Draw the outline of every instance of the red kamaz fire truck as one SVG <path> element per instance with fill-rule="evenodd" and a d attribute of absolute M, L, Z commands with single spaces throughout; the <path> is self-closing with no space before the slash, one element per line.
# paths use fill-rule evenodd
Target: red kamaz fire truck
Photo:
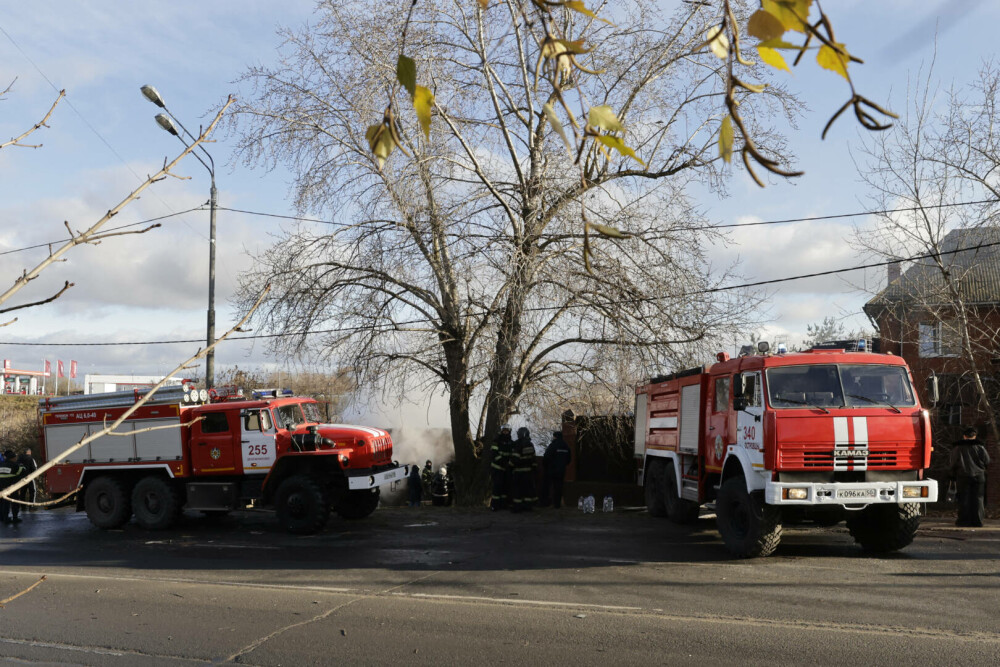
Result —
<path fill-rule="evenodd" d="M 308 534 L 322 530 L 332 510 L 349 519 L 363 518 L 374 512 L 379 500 L 379 486 L 405 478 L 405 468 L 392 461 L 392 440 L 388 432 L 376 428 L 322 423 L 319 407 L 314 399 L 290 396 L 290 392 L 255 393 L 250 400 L 226 390 L 207 392 L 188 384 L 162 388 L 111 435 L 103 436 L 72 453 L 45 474 L 50 493 L 69 493 L 81 486 L 76 510 L 85 510 L 93 524 L 101 528 L 119 528 L 134 515 L 139 525 L 150 530 L 170 527 L 184 508 L 217 515 L 252 504 L 276 508 L 280 523 L 291 533 Z M 42 399 L 40 406 L 42 459 L 49 461 L 119 417 L 143 395 L 138 390 L 112 393 Z"/>
<path fill-rule="evenodd" d="M 905 361 L 892 355 L 818 348 L 802 353 L 769 355 L 767 342 L 757 349 L 732 360 L 726 352 L 717 354 L 717 363 L 661 377 L 637 388 L 635 453 L 649 513 L 683 523 L 696 520 L 701 506 L 714 504 L 718 528 L 729 551 L 740 557 L 768 556 L 779 544 L 783 522 L 811 520 L 829 526 L 845 518 L 851 535 L 868 552 L 896 551 L 911 543 L 919 523 L 919 504 L 937 500 L 937 483 L 922 476 L 930 461 L 932 447 L 929 414 L 920 408 Z"/>

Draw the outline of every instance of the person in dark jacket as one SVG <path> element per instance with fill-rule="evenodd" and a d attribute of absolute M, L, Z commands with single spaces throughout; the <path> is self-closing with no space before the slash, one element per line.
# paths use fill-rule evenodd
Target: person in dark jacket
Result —
<path fill-rule="evenodd" d="M 564 439 L 561 431 L 555 431 L 551 442 L 546 449 L 543 458 L 543 472 L 541 497 L 540 506 L 548 506 L 551 502 L 554 508 L 559 509 L 562 503 L 564 479 L 567 468 L 572 459 L 572 453 Z"/>
<path fill-rule="evenodd" d="M 408 503 L 409 507 L 419 507 L 422 499 L 422 485 L 421 472 L 419 466 L 415 464 L 411 468 L 407 479 Z"/>
<path fill-rule="evenodd" d="M 18 457 L 18 461 L 25 469 L 24 475 L 29 475 L 37 469 L 37 464 L 32 455 L 32 450 L 28 448 Z M 36 495 L 36 480 L 32 480 L 29 484 L 24 487 L 20 492 L 20 499 L 27 502 L 35 503 Z"/>
<path fill-rule="evenodd" d="M 503 509 L 507 505 L 511 474 L 510 463 L 513 446 L 510 425 L 504 424 L 501 428 L 499 433 L 494 440 L 491 450 L 491 475 L 492 487 L 491 510 L 496 511 Z"/>
<path fill-rule="evenodd" d="M 435 474 L 433 468 L 431 460 L 427 460 L 423 469 L 421 472 L 422 492 L 422 497 L 431 498 L 432 494 Z"/>
<path fill-rule="evenodd" d="M 984 518 L 984 510 L 985 472 L 990 460 L 987 450 L 977 439 L 977 430 L 969 426 L 963 433 L 963 439 L 953 443 L 950 455 L 950 467 L 951 479 L 957 484 L 957 495 L 958 513 L 956 525 L 968 527 L 982 527 Z"/>
<path fill-rule="evenodd" d="M 19 463 L 13 450 L 6 450 L 4 454 L 4 459 L 0 466 L 0 490 L 5 489 L 20 480 L 26 473 L 23 465 Z M 18 515 L 20 511 L 20 505 L 5 498 L 0 500 L 0 522 L 5 524 L 14 523 L 19 523 L 21 520 Z"/>
<path fill-rule="evenodd" d="M 511 465 L 513 476 L 513 494 L 511 510 L 515 512 L 530 511 L 537 501 L 537 495 L 535 487 L 536 461 L 534 445 L 531 440 L 529 430 L 525 427 L 520 427 L 517 439 L 513 444 L 513 451 L 511 457 Z"/>

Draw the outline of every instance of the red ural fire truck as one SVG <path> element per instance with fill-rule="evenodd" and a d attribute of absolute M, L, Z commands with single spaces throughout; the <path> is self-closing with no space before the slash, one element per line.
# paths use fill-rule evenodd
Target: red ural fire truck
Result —
<path fill-rule="evenodd" d="M 791 354 L 768 354 L 768 343 L 761 343 L 758 350 L 731 360 L 725 352 L 717 354 L 717 363 L 657 378 L 636 390 L 636 455 L 649 513 L 683 523 L 697 519 L 700 506 L 714 504 L 718 527 L 727 548 L 738 557 L 767 556 L 779 545 L 783 522 L 811 521 L 828 526 L 845 518 L 852 537 L 868 552 L 889 552 L 910 545 L 919 524 L 919 504 L 937 500 L 937 482 L 923 479 L 923 470 L 929 466 L 932 446 L 929 416 L 918 404 L 908 369 L 901 358 L 882 354 L 825 349 Z"/>
<path fill-rule="evenodd" d="M 389 433 L 378 428 L 322 423 L 317 401 L 283 392 L 256 393 L 249 400 L 228 391 L 209 392 L 187 385 L 163 388 L 117 429 L 117 434 L 103 436 L 74 452 L 46 473 L 49 491 L 59 495 L 83 487 L 77 497 L 77 511 L 84 510 L 97 528 L 119 528 L 133 516 L 144 529 L 162 529 L 171 526 L 185 508 L 218 515 L 252 504 L 275 508 L 280 522 L 291 533 L 308 534 L 322 530 L 332 510 L 349 519 L 365 518 L 377 508 L 380 485 L 405 478 L 405 468 L 392 461 L 392 442 Z M 43 457 L 47 462 L 119 417 L 143 395 L 137 390 L 114 393 L 42 399 L 39 406 Z"/>

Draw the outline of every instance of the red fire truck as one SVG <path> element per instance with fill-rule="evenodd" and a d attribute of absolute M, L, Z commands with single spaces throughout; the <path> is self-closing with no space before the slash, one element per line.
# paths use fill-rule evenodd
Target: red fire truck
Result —
<path fill-rule="evenodd" d="M 783 522 L 811 521 L 828 526 L 845 519 L 853 539 L 869 552 L 897 551 L 911 543 L 919 523 L 919 504 L 937 500 L 937 483 L 922 474 L 929 465 L 932 447 L 929 414 L 920 407 L 907 366 L 899 356 L 818 348 L 802 353 L 770 355 L 768 343 L 763 343 L 732 360 L 726 352 L 717 354 L 717 363 L 657 378 L 636 389 L 635 453 L 649 513 L 683 523 L 696 520 L 701 506 L 714 504 L 719 530 L 727 548 L 738 557 L 767 556 L 779 545 Z"/>
<path fill-rule="evenodd" d="M 374 512 L 379 500 L 379 486 L 405 478 L 405 468 L 392 461 L 392 437 L 383 429 L 322 423 L 319 407 L 314 399 L 291 396 L 289 392 L 255 393 L 249 400 L 227 390 L 207 392 L 188 384 L 162 388 L 115 431 L 72 453 L 46 473 L 49 491 L 60 495 L 82 487 L 77 497 L 77 511 L 85 510 L 93 524 L 101 528 L 119 528 L 134 515 L 138 524 L 147 530 L 170 527 L 185 508 L 218 515 L 250 504 L 275 508 L 281 524 L 291 533 L 308 534 L 322 530 L 332 510 L 349 519 L 363 518 Z M 143 395 L 139 390 L 44 399 L 40 402 L 41 452 L 47 462 L 118 418 Z"/>

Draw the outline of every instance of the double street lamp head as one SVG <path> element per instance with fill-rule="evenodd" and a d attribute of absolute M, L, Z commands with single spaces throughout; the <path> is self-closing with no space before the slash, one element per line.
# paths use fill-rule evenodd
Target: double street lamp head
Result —
<path fill-rule="evenodd" d="M 145 98 L 157 106 L 166 110 L 165 102 L 155 87 L 148 85 L 141 86 L 140 90 Z M 178 129 L 169 115 L 166 113 L 160 113 L 155 116 L 155 120 L 160 127 L 172 135 L 181 137 Z"/>

